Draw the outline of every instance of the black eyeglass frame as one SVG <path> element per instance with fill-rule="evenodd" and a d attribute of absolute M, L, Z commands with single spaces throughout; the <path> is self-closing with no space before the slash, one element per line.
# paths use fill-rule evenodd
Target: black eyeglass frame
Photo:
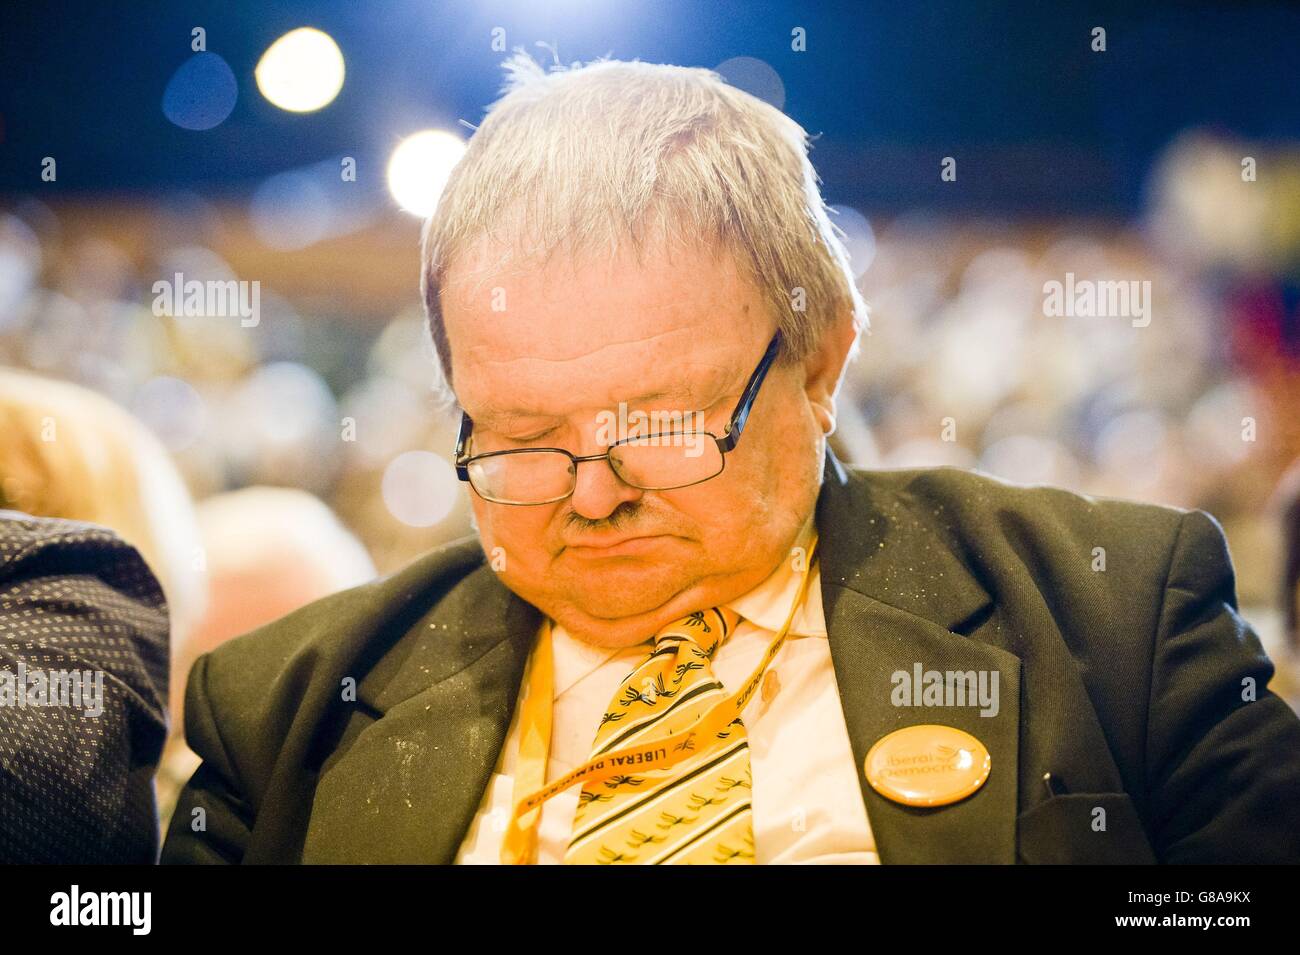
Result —
<path fill-rule="evenodd" d="M 464 410 L 453 459 L 458 479 L 469 484 L 476 494 L 485 501 L 511 506 L 535 506 L 554 503 L 571 496 L 576 487 L 576 470 L 580 463 L 605 459 L 610 463 L 611 469 L 618 473 L 608 455 L 617 447 L 650 438 L 670 438 L 677 435 L 704 434 L 715 441 L 720 452 L 723 466 L 711 476 L 690 483 L 667 488 L 639 488 L 643 490 L 675 490 L 696 485 L 715 478 L 725 470 L 726 454 L 736 447 L 763 382 L 779 351 L 782 334 L 778 328 L 748 381 L 721 437 L 709 432 L 670 432 L 626 438 L 609 445 L 603 453 L 579 457 L 562 448 L 521 448 L 486 452 L 467 457 L 466 449 L 474 424 Z M 469 477 L 469 465 L 478 460 L 505 455 L 537 452 L 557 452 L 565 455 L 573 462 L 574 486 L 566 495 L 539 502 L 516 502 L 498 501 L 482 496 Z"/>

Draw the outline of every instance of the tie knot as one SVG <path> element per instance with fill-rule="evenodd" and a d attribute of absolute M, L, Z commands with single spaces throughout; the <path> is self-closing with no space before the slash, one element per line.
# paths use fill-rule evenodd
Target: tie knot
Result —
<path fill-rule="evenodd" d="M 660 630 L 655 637 L 655 651 L 660 650 L 672 644 L 686 641 L 697 647 L 711 658 L 724 641 L 734 630 L 740 619 L 739 614 L 727 607 L 715 607 L 707 610 L 694 612 L 674 621 Z"/>

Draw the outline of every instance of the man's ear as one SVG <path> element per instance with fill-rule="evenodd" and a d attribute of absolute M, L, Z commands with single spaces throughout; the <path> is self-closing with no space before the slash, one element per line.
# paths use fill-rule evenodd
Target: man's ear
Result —
<path fill-rule="evenodd" d="M 843 380 L 848 358 L 858 334 L 850 311 L 846 310 L 823 333 L 819 344 L 803 361 L 806 395 L 826 434 L 832 434 L 835 428 L 835 397 Z"/>

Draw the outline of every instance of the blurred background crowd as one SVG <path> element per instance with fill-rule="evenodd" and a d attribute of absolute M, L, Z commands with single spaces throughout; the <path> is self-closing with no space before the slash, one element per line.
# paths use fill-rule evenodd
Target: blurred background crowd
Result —
<path fill-rule="evenodd" d="M 393 570 L 431 547 L 473 532 L 467 500 L 450 464 L 458 416 L 442 397 L 418 295 L 418 230 L 472 125 L 494 96 L 507 46 L 554 42 L 564 60 L 612 56 L 703 65 L 786 110 L 816 137 L 812 154 L 873 317 L 844 387 L 836 446 L 842 459 L 871 468 L 957 465 L 1011 480 L 1208 510 L 1224 525 L 1237 569 L 1240 603 L 1280 669 L 1273 689 L 1300 703 L 1292 641 L 1300 469 L 1300 80 L 1293 68 L 1300 15 L 1266 6 L 1180 15 L 1102 10 L 1093 16 L 1042 13 L 1012 30 L 944 3 L 949 20 L 870 6 L 756 4 L 700 37 L 703 8 L 681 2 L 651 30 L 646 10 L 576 7 L 545 18 L 521 4 L 397 4 L 387 20 L 331 3 L 266 12 L 231 4 L 99 24 L 43 41 L 60 49 L 14 51 L 0 125 L 5 164 L 0 214 L 0 507 L 106 523 L 140 547 L 163 581 L 173 610 L 173 723 L 178 732 L 185 673 L 200 652 L 323 595 Z M 1077 278 L 1151 282 L 1151 321 L 1048 314 L 1044 285 Z M 175 280 L 258 282 L 261 308 L 255 325 L 229 315 L 174 315 L 157 307 L 155 283 Z M 195 764 L 177 737 L 159 782 L 164 813 Z M 34 93 L 39 63 L 66 79 Z M 956 180 L 941 179 L 944 157 L 955 158 Z M 806 50 L 792 50 L 794 28 L 806 29 Z"/>

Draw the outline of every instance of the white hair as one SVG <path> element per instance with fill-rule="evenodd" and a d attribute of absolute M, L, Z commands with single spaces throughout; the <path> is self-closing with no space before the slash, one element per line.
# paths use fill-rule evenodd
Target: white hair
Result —
<path fill-rule="evenodd" d="M 709 69 L 603 59 L 566 69 L 558 64 L 548 72 L 520 49 L 503 64 L 508 78 L 449 178 L 437 208 L 424 227 L 421 287 L 432 337 L 446 383 L 451 385 L 451 367 L 440 294 L 449 267 L 463 254 L 487 241 L 506 257 L 547 260 L 554 252 L 612 254 L 621 240 L 630 240 L 637 254 L 660 243 L 686 248 L 702 240 L 721 244 L 760 291 L 783 332 L 782 360 L 797 360 L 816 348 L 826 328 L 849 313 L 858 333 L 867 325 L 867 308 L 857 288 L 840 230 L 830 222 L 808 154 L 808 136 L 801 126 L 774 107 L 727 83 Z"/>

